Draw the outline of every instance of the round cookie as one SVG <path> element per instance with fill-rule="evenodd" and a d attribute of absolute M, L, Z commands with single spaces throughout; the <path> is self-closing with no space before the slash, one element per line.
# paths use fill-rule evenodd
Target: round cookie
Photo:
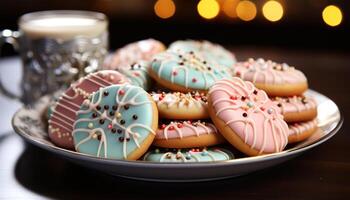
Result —
<path fill-rule="evenodd" d="M 148 152 L 144 155 L 143 159 L 144 161 L 159 162 L 181 163 L 192 162 L 203 162 L 224 161 L 234 159 L 234 155 L 229 151 L 225 149 L 219 148 L 203 148 L 201 149 L 197 148 L 195 149 L 176 149 L 172 150 L 164 149 L 155 149 Z"/>
<path fill-rule="evenodd" d="M 233 67 L 231 66 L 237 62 L 237 61 L 233 53 L 225 49 L 225 48 L 218 44 L 212 43 L 208 41 L 204 40 L 203 41 L 189 40 L 178 40 L 169 45 L 168 51 L 181 52 L 183 52 L 188 53 L 192 51 L 193 52 L 200 55 L 209 63 L 221 65 L 227 67 Z"/>
<path fill-rule="evenodd" d="M 73 129 L 73 124 L 76 118 L 76 113 L 79 109 L 84 100 L 88 98 L 91 94 L 93 92 L 97 91 L 99 88 L 108 86 L 114 84 L 119 84 L 124 83 L 128 81 L 123 75 L 115 71 L 109 70 L 104 70 L 90 74 L 74 83 L 64 92 L 55 105 L 55 109 L 52 114 L 49 120 L 49 128 L 48 126 L 49 137 L 53 143 L 60 147 L 70 149 L 74 149 L 73 139 L 71 134 Z"/>
<path fill-rule="evenodd" d="M 218 80 L 225 78 L 231 78 L 227 68 L 216 65 L 209 65 L 206 61 L 199 58 L 196 54 L 192 52 L 188 53 L 172 52 L 167 51 L 156 55 L 153 60 L 151 66 L 149 70 L 150 76 L 154 79 L 161 85 L 165 87 L 175 91 L 186 92 L 196 91 L 205 92 Z"/>
<path fill-rule="evenodd" d="M 202 122 L 198 120 L 193 122 L 191 121 L 172 121 L 169 123 L 161 123 L 156 132 L 156 136 L 153 145 L 155 146 L 167 148 L 187 148 L 200 147 L 211 146 L 219 144 L 224 142 L 224 140 L 213 124 L 206 122 Z"/>
<path fill-rule="evenodd" d="M 158 113 L 156 105 L 148 93 L 139 87 L 128 84 L 107 86 L 101 89 L 93 94 L 90 98 L 85 100 L 77 114 L 73 133 L 75 147 L 76 151 L 86 154 L 105 158 L 116 159 L 135 160 L 141 157 L 147 150 L 152 143 L 154 138 L 158 123 Z"/>
<path fill-rule="evenodd" d="M 240 62 L 234 65 L 233 69 L 233 75 L 241 78 L 246 81 L 252 81 L 256 87 L 263 90 L 270 96 L 289 96 L 300 95 L 308 89 L 308 85 L 307 80 L 304 74 L 300 71 L 284 63 L 280 64 L 274 62 L 270 60 L 265 61 L 264 59 L 260 58 L 256 60 L 251 58 L 244 62 Z"/>
<path fill-rule="evenodd" d="M 302 141 L 308 138 L 309 137 L 316 131 L 317 127 L 317 120 L 315 119 L 310 121 L 305 122 L 295 123 L 288 124 L 289 128 L 289 132 L 288 141 L 290 143 L 294 143 Z"/>
<path fill-rule="evenodd" d="M 207 108 L 207 98 L 204 93 L 194 92 L 189 93 L 173 92 L 152 92 L 151 95 L 156 103 L 158 108 L 159 113 L 161 118 L 172 119 L 205 119 L 209 118 L 209 114 Z"/>
<path fill-rule="evenodd" d="M 222 135 L 236 148 L 247 155 L 252 156 L 283 151 L 288 142 L 288 127 L 285 121 L 283 121 L 283 117 L 280 113 L 280 109 L 270 100 L 265 92 L 254 87 L 252 83 L 236 77 L 231 80 L 226 79 L 216 82 L 209 92 L 208 97 L 208 109 L 212 120 Z"/>
<path fill-rule="evenodd" d="M 272 98 L 272 99 L 278 107 L 280 107 L 282 115 L 284 116 L 284 120 L 289 123 L 292 122 L 296 122 L 309 121 L 313 119 L 317 116 L 317 104 L 315 100 L 313 98 L 304 96 L 294 96 L 292 97 L 276 97 Z"/>
<path fill-rule="evenodd" d="M 127 66 L 131 65 L 140 61 L 151 61 L 152 57 L 156 54 L 165 51 L 165 47 L 164 44 L 159 41 L 152 39 L 145 39 L 147 40 L 142 40 L 128 44 L 123 47 L 119 49 L 105 62 L 104 67 L 106 69 L 116 69 L 120 66 Z"/>
<path fill-rule="evenodd" d="M 137 86 L 141 87 L 146 90 L 148 90 L 151 88 L 152 84 L 152 80 L 150 76 L 148 74 L 148 69 L 150 66 L 150 62 L 144 61 L 139 61 L 137 63 L 125 66 L 119 66 L 114 70 L 116 70 L 123 74 L 129 79 L 131 84 Z"/>

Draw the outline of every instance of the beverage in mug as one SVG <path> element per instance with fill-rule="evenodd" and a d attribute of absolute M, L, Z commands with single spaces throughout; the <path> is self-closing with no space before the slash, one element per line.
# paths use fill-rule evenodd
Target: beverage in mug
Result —
<path fill-rule="evenodd" d="M 4 87 L 0 87 L 4 93 L 9 96 L 19 98 L 26 104 L 32 103 L 43 95 L 51 93 L 63 86 L 69 84 L 73 81 L 86 74 L 96 71 L 102 64 L 107 54 L 108 42 L 108 22 L 106 16 L 100 13 L 85 11 L 43 11 L 26 14 L 21 17 L 19 21 L 19 31 L 3 30 L 1 37 L 2 43 L 7 42 L 12 44 L 17 47 L 22 59 L 23 67 L 23 76 L 21 85 L 22 95 L 19 97 L 9 91 L 5 91 Z"/>

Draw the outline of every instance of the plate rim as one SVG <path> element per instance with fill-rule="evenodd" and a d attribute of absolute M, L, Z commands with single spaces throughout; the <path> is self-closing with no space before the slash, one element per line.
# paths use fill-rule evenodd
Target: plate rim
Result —
<path fill-rule="evenodd" d="M 294 147 L 290 149 L 285 150 L 281 152 L 263 155 L 233 159 L 225 161 L 202 162 L 180 163 L 170 163 L 152 162 L 140 160 L 132 161 L 97 157 L 58 147 L 49 145 L 39 140 L 35 140 L 23 131 L 17 128 L 17 127 L 14 123 L 14 121 L 19 112 L 26 109 L 24 105 L 16 111 L 11 119 L 11 123 L 15 133 L 22 137 L 26 141 L 42 149 L 44 149 L 55 154 L 64 155 L 74 159 L 87 160 L 92 161 L 96 163 L 103 163 L 120 165 L 140 167 L 147 166 L 151 166 L 154 168 L 177 168 L 200 167 L 220 166 L 233 165 L 238 165 L 259 162 L 267 161 L 273 159 L 279 159 L 277 158 L 292 156 L 315 147 L 323 143 L 331 138 L 339 131 L 343 124 L 344 118 L 337 104 L 332 100 L 326 96 L 314 90 L 310 89 L 307 91 L 310 91 L 327 98 L 327 99 L 332 101 L 338 109 L 339 116 L 339 120 L 329 133 L 318 140 L 311 143 L 306 146 L 299 148 Z"/>

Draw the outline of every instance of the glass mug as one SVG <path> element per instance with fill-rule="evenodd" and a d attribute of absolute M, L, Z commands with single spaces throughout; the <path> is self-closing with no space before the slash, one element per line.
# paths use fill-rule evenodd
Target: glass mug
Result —
<path fill-rule="evenodd" d="M 23 75 L 21 85 L 21 96 L 17 95 L 6 89 L 0 81 L 0 92 L 10 97 L 19 99 L 25 104 L 30 104 L 34 102 L 43 95 L 52 93 L 63 86 L 67 86 L 73 81 L 89 73 L 96 71 L 102 64 L 108 52 L 108 22 L 107 18 L 104 14 L 96 12 L 67 10 L 63 11 L 45 11 L 29 13 L 21 16 L 18 23 L 19 31 L 12 31 L 7 29 L 2 31 L 0 37 L 0 46 L 6 43 L 11 44 L 20 54 L 23 66 Z"/>

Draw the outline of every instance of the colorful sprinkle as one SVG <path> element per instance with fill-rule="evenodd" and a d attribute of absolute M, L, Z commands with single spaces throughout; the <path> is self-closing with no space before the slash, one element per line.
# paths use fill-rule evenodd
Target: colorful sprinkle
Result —
<path fill-rule="evenodd" d="M 112 129 L 113 125 L 112 127 L 112 124 L 108 124 L 107 128 L 110 129 Z"/>
<path fill-rule="evenodd" d="M 269 114 L 272 114 L 273 112 L 273 108 L 272 110 L 271 108 L 267 110 L 268 115 Z"/>
<path fill-rule="evenodd" d="M 94 127 L 93 123 L 89 122 L 91 123 L 88 123 L 88 128 L 91 129 Z"/>
<path fill-rule="evenodd" d="M 137 115 L 133 115 L 132 117 L 135 121 L 136 119 L 137 121 L 138 117 Z"/>
<path fill-rule="evenodd" d="M 118 94 L 120 95 L 124 95 L 125 93 L 125 91 L 123 90 L 119 90 Z"/>
<path fill-rule="evenodd" d="M 252 107 L 254 106 L 254 103 L 250 101 L 247 103 L 247 106 L 251 108 Z"/>
<path fill-rule="evenodd" d="M 247 117 L 248 115 L 248 114 L 244 112 L 242 115 L 243 117 Z"/>
<path fill-rule="evenodd" d="M 196 78 L 192 78 L 192 82 L 197 82 L 197 79 Z"/>

